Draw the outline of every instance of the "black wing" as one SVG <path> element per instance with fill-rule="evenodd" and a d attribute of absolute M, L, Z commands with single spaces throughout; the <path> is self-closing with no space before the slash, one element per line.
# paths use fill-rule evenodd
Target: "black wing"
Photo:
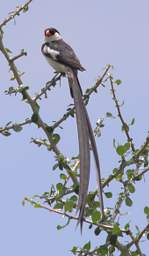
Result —
<path fill-rule="evenodd" d="M 82 71 L 86 70 L 82 67 L 82 66 L 79 60 L 71 47 L 66 43 L 62 40 L 58 40 L 49 43 L 49 47 L 59 52 L 58 56 L 57 54 L 57 59 L 60 63 L 70 67 L 70 68 Z"/>

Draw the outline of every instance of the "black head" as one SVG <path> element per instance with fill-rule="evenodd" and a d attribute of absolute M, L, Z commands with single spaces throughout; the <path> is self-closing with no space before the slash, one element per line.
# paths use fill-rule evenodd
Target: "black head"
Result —
<path fill-rule="evenodd" d="M 49 28 L 45 29 L 44 33 L 46 37 L 50 37 L 54 35 L 56 33 L 60 34 L 58 30 L 54 28 Z"/>

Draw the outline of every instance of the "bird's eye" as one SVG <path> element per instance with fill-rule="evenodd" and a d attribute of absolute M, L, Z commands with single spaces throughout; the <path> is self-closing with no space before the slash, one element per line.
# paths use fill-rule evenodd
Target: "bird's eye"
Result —
<path fill-rule="evenodd" d="M 55 30 L 54 29 L 50 29 L 49 31 L 51 35 L 54 35 L 55 34 Z"/>

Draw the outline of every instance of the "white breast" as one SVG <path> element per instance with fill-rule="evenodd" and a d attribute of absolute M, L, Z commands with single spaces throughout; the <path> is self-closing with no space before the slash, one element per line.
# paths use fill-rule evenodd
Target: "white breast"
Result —
<path fill-rule="evenodd" d="M 43 48 L 43 53 L 48 54 L 50 54 L 48 55 L 52 57 L 51 58 L 44 55 L 49 64 L 58 72 L 62 73 L 66 73 L 66 69 L 68 69 L 64 66 L 66 65 L 61 64 L 56 61 L 57 58 L 56 58 L 59 54 L 60 53 L 56 50 L 50 48 L 49 46 L 45 45 Z"/>
<path fill-rule="evenodd" d="M 55 61 L 56 59 L 56 58 L 59 54 L 60 53 L 56 50 L 50 48 L 49 46 L 45 45 L 44 44 L 43 51 L 45 54 L 49 54 Z"/>
<path fill-rule="evenodd" d="M 67 69 L 68 68 L 64 66 L 66 65 L 61 64 L 54 60 L 50 58 L 46 57 L 46 59 L 48 62 L 53 68 L 54 69 L 58 72 L 62 73 L 66 73 Z"/>

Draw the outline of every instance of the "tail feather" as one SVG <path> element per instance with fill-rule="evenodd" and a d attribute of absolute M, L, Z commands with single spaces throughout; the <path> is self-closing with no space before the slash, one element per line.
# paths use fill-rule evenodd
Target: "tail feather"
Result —
<path fill-rule="evenodd" d="M 94 135 L 90 121 L 88 114 L 86 109 L 85 108 L 86 112 L 86 117 L 88 125 L 89 136 L 93 152 L 96 166 L 96 177 L 98 188 L 98 194 L 100 202 L 100 207 L 102 216 L 104 216 L 104 206 L 102 190 L 101 178 L 101 174 L 100 165 L 98 154 L 96 143 Z"/>
<path fill-rule="evenodd" d="M 79 146 L 80 156 L 80 183 L 79 198 L 78 207 L 80 211 L 79 214 L 79 219 L 77 224 L 80 224 L 81 231 L 82 233 L 83 224 L 84 208 L 85 210 L 86 199 L 88 190 L 90 173 L 90 157 L 89 140 L 91 143 L 96 166 L 96 173 L 98 189 L 100 202 L 100 205 L 102 216 L 104 215 L 104 207 L 102 191 L 100 166 L 97 148 L 95 139 L 94 135 L 90 121 L 89 116 L 85 107 L 82 97 L 82 90 L 77 76 L 77 72 L 71 70 L 68 74 L 68 78 L 70 89 L 71 95 L 74 99 L 75 108 L 76 110 L 76 114 L 78 133 Z"/>
<path fill-rule="evenodd" d="M 79 213 L 79 217 L 78 224 L 80 224 L 81 232 L 82 232 L 83 221 L 84 209 L 85 207 L 87 194 L 88 190 L 90 173 L 90 157 L 89 138 L 88 127 L 87 123 L 85 107 L 82 99 L 82 95 L 80 89 L 80 87 L 76 73 L 71 70 L 67 73 L 68 77 L 69 85 L 72 91 L 76 111 L 76 115 L 78 134 L 79 145 L 80 159 L 80 181 L 79 198 L 78 207 L 80 211 Z"/>

